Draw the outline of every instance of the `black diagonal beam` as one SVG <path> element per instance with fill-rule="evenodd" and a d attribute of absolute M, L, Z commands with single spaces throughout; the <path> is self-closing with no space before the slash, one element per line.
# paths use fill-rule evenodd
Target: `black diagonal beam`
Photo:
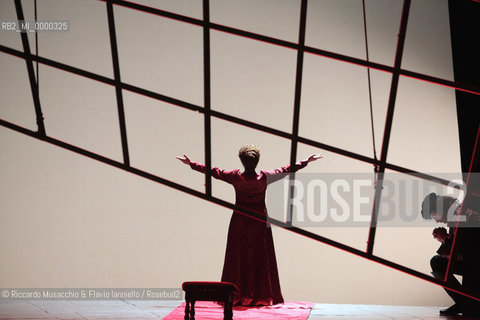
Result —
<path fill-rule="evenodd" d="M 119 124 L 123 154 L 123 158 L 125 166 L 130 166 L 130 162 L 129 155 L 125 116 L 123 98 L 120 74 L 120 70 L 117 45 L 115 25 L 113 8 L 112 1 L 108 0 L 106 3 L 108 20 L 110 41 L 111 47 L 112 59 L 114 75 L 114 82 L 116 93 L 117 104 Z"/>
<path fill-rule="evenodd" d="M 45 137 L 46 133 L 43 119 L 44 120 L 41 107 L 39 96 L 38 88 L 33 66 L 33 61 L 30 49 L 27 33 L 22 30 L 20 30 L 21 39 L 25 56 L 24 56 L 29 78 L 32 95 L 36 116 L 36 120 L 38 129 L 38 133 L 41 137 Z M 18 21 L 25 21 L 22 7 L 21 0 L 15 0 L 15 5 L 17 16 Z"/>
<path fill-rule="evenodd" d="M 211 196 L 212 192 L 211 165 L 211 99 L 211 94 L 210 49 L 210 17 L 209 0 L 203 0 L 203 18 L 204 22 L 203 33 L 203 47 L 204 69 L 204 146 L 206 172 L 205 173 L 205 189 L 206 195 Z"/>
<path fill-rule="evenodd" d="M 291 150 L 290 159 L 290 165 L 293 170 L 296 162 L 298 143 L 299 125 L 300 111 L 302 88 L 303 69 L 306 25 L 308 1 L 306 0 L 301 0 L 299 33 L 298 42 L 295 85 L 294 102 L 293 122 L 292 129 Z M 293 205 L 289 205 L 287 215 L 287 222 L 291 224 L 293 212 Z M 292 199 L 294 195 L 294 191 L 293 186 L 290 186 L 289 193 L 289 199 Z M 295 179 L 295 174 L 293 171 L 289 177 L 291 182 Z"/>
<path fill-rule="evenodd" d="M 401 65 L 406 34 L 409 13 L 411 0 L 404 0 L 401 20 L 396 51 L 395 59 L 387 111 L 380 161 L 375 189 L 375 192 L 370 229 L 367 245 L 367 254 L 373 254 L 373 250 L 378 216 L 380 206 L 382 189 L 383 189 L 383 178 L 386 167 L 388 150 L 393 120 L 396 99 L 400 74 Z"/>

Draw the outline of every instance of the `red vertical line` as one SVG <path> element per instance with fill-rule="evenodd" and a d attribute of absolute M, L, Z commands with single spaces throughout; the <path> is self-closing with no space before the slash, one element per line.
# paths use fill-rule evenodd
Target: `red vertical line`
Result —
<path fill-rule="evenodd" d="M 205 190 L 207 197 L 212 197 L 212 188 L 211 167 L 212 163 L 211 158 L 211 112 L 210 114 L 211 106 L 211 84 L 210 61 L 210 27 L 209 4 L 209 0 L 203 0 L 203 20 L 204 24 L 203 29 L 203 46 L 204 68 L 204 130 L 205 164 L 206 168 L 205 177 Z"/>
<path fill-rule="evenodd" d="M 299 128 L 300 109 L 303 71 L 304 51 L 305 44 L 306 24 L 308 1 L 306 0 L 301 1 L 300 20 L 299 27 L 298 48 L 297 53 L 296 76 L 295 89 L 293 118 L 292 131 L 291 144 L 290 167 L 292 171 L 295 167 L 297 152 Z M 292 225 L 293 213 L 293 205 L 291 204 L 294 194 L 294 188 L 292 184 L 295 178 L 295 173 L 291 172 L 289 175 L 289 197 L 287 215 L 287 224 Z"/>
<path fill-rule="evenodd" d="M 125 116 L 121 83 L 119 61 L 115 27 L 114 14 L 113 10 L 112 1 L 108 0 L 106 3 L 108 20 L 110 41 L 111 47 L 113 68 L 114 74 L 114 80 L 116 92 L 117 105 L 121 138 L 123 155 L 124 163 L 126 167 L 130 166 L 129 154 L 128 147 L 128 141 L 127 137 Z"/>
<path fill-rule="evenodd" d="M 444 281 L 447 282 L 447 280 L 453 271 L 451 266 L 452 264 L 452 259 L 456 259 L 456 252 L 455 248 L 458 229 L 460 221 L 458 220 L 456 224 L 452 245 L 445 275 Z M 468 186 L 470 178 L 471 173 L 473 169 L 473 166 L 478 145 L 479 141 L 480 133 L 480 125 L 479 125 L 475 141 L 470 163 L 469 170 L 467 177 L 466 185 L 468 191 Z M 464 198 L 464 200 L 461 205 L 460 208 L 460 212 L 462 212 L 464 203 L 466 198 Z"/>
<path fill-rule="evenodd" d="M 367 246 L 367 254 L 373 255 L 373 251 L 375 235 L 383 185 L 383 181 L 386 164 L 389 143 L 393 119 L 396 98 L 398 87 L 399 77 L 407 26 L 411 0 L 404 0 L 403 8 L 400 27 L 398 37 L 395 60 L 388 106 L 385 126 L 382 147 L 380 163 L 378 173 L 377 182 L 375 188 L 374 204 L 373 205 L 371 222 Z"/>
<path fill-rule="evenodd" d="M 36 114 L 36 120 L 38 129 L 38 133 L 41 137 L 45 137 L 46 135 L 43 116 L 40 102 L 38 89 L 33 66 L 33 62 L 31 53 L 27 34 L 25 30 L 20 30 L 21 38 L 25 56 L 25 60 L 28 73 L 31 90 Z M 22 7 L 21 0 L 15 0 L 15 4 L 17 15 L 17 19 L 20 21 L 24 21 L 24 16 Z"/>

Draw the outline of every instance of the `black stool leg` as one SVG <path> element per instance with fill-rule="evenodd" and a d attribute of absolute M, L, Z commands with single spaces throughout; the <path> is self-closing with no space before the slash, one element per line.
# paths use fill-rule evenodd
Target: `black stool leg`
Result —
<path fill-rule="evenodd" d="M 193 320 L 195 319 L 195 312 L 194 308 L 195 304 L 195 300 L 193 300 L 191 301 L 190 314 L 190 319 Z"/>
<path fill-rule="evenodd" d="M 233 318 L 233 313 L 232 309 L 233 299 L 232 294 L 229 294 L 228 298 L 224 300 L 224 319 L 227 320 L 232 320 Z"/>
<path fill-rule="evenodd" d="M 184 320 L 189 320 L 189 313 L 190 311 L 189 308 L 190 310 L 189 306 L 190 302 L 191 301 L 187 300 L 186 301 Z"/>

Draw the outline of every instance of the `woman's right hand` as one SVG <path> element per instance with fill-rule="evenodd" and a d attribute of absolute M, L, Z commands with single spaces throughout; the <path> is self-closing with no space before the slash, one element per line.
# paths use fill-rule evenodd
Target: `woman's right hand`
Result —
<path fill-rule="evenodd" d="M 191 162 L 189 158 L 185 155 L 184 154 L 183 158 L 179 156 L 175 157 L 183 163 L 187 165 L 190 165 Z"/>

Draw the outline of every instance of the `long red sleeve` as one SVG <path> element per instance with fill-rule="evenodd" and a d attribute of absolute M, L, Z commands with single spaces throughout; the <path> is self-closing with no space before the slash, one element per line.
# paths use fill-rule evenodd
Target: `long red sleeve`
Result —
<path fill-rule="evenodd" d="M 239 169 L 237 169 L 230 171 L 226 171 L 215 167 L 211 169 L 211 174 L 214 178 L 225 181 L 225 182 L 232 183 L 232 178 L 237 174 L 238 170 Z M 206 165 L 195 162 L 190 162 L 190 165 L 191 169 L 204 173 L 206 172 Z"/>

